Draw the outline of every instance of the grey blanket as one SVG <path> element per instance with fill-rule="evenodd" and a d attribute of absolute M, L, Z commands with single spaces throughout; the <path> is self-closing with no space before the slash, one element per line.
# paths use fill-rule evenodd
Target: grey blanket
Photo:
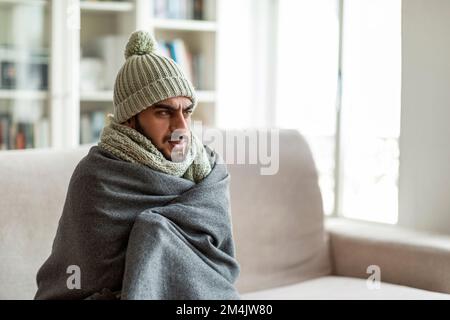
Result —
<path fill-rule="evenodd" d="M 34 299 L 80 299 L 104 297 L 104 292 L 113 292 L 122 299 L 240 299 L 234 285 L 239 273 L 239 266 L 234 256 L 234 247 L 229 209 L 229 175 L 224 164 L 218 163 L 219 156 L 211 152 L 212 171 L 204 180 L 197 184 L 191 181 L 161 173 L 139 164 L 134 164 L 123 161 L 97 147 L 92 147 L 86 157 L 79 163 L 72 176 L 64 207 L 50 256 L 37 273 L 38 290 Z M 75 279 L 79 267 L 78 285 Z"/>

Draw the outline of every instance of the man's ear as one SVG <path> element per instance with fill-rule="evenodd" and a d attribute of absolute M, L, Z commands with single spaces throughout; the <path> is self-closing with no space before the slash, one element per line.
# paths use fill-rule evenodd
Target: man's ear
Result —
<path fill-rule="evenodd" d="M 133 116 L 133 117 L 124 122 L 123 124 L 132 128 L 135 129 L 135 116 Z"/>

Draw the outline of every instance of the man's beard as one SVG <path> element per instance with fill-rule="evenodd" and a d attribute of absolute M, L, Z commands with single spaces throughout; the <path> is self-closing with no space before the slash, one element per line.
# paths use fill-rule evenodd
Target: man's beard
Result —
<path fill-rule="evenodd" d="M 139 118 L 136 114 L 134 117 L 135 117 L 135 130 L 137 131 L 148 139 L 150 140 L 145 133 L 141 125 L 140 126 Z"/>
<path fill-rule="evenodd" d="M 161 153 L 167 160 L 172 161 L 172 155 L 166 156 L 162 148 L 160 148 L 154 143 L 153 142 L 151 138 L 145 134 L 144 130 L 141 125 L 139 119 L 138 115 L 135 115 L 135 130 L 137 131 L 153 143 L 153 144 Z M 183 158 L 187 155 L 186 154 L 187 150 L 183 150 L 182 156 L 177 156 L 176 162 L 178 162 Z M 169 136 L 167 137 L 165 137 L 164 142 L 168 142 L 173 137 Z"/>
<path fill-rule="evenodd" d="M 141 125 L 139 119 L 138 115 L 136 115 L 134 116 L 135 120 L 135 127 L 134 129 L 139 132 L 139 133 L 145 137 L 151 142 L 152 142 L 153 144 L 161 153 L 167 160 L 171 160 L 172 159 L 168 159 L 164 154 L 163 150 L 156 145 L 154 144 L 150 137 L 145 134 L 144 130 Z"/>

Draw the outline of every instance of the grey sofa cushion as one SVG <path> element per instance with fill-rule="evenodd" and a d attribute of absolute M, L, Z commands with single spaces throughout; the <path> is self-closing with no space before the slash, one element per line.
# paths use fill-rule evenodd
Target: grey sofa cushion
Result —
<path fill-rule="evenodd" d="M 324 220 L 321 194 L 319 189 L 317 173 L 310 149 L 304 138 L 295 130 L 281 130 L 279 136 L 279 159 L 278 172 L 274 175 L 261 175 L 261 168 L 267 166 L 259 164 L 237 164 L 236 158 L 230 160 L 231 153 L 226 152 L 226 147 L 214 142 L 209 144 L 226 158 L 231 176 L 231 206 L 237 257 L 241 267 L 241 274 L 236 283 L 238 289 L 242 293 L 294 283 L 331 273 L 327 236 L 324 231 Z M 257 131 L 227 131 L 226 143 L 230 143 L 230 138 L 234 137 L 237 141 L 253 135 Z M 276 148 L 269 147 L 268 150 L 276 153 Z M 252 148 L 247 148 L 247 152 Z"/>
<path fill-rule="evenodd" d="M 32 299 L 37 289 L 36 280 L 36 274 L 38 269 L 49 255 L 60 215 L 61 215 L 70 177 L 77 163 L 88 151 L 87 147 L 74 150 L 46 150 L 4 151 L 0 152 L 0 217 L 0 299 Z"/>

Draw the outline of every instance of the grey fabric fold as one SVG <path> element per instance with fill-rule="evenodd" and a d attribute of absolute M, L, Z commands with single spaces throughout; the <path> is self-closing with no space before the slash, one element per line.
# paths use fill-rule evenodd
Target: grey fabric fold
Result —
<path fill-rule="evenodd" d="M 37 273 L 38 290 L 34 299 L 83 299 L 101 296 L 101 291 L 119 293 L 121 299 L 218 299 L 233 300 L 241 298 L 233 285 L 239 274 L 239 265 L 235 257 L 229 201 L 229 173 L 218 155 L 206 147 L 212 164 L 212 170 L 209 175 L 197 184 L 189 180 L 159 172 L 140 164 L 126 162 L 97 147 L 92 147 L 86 157 L 79 163 L 72 176 L 64 207 L 50 256 Z M 72 274 L 66 272 L 69 266 L 79 267 L 81 277 L 80 288 L 69 289 L 67 283 Z"/>

